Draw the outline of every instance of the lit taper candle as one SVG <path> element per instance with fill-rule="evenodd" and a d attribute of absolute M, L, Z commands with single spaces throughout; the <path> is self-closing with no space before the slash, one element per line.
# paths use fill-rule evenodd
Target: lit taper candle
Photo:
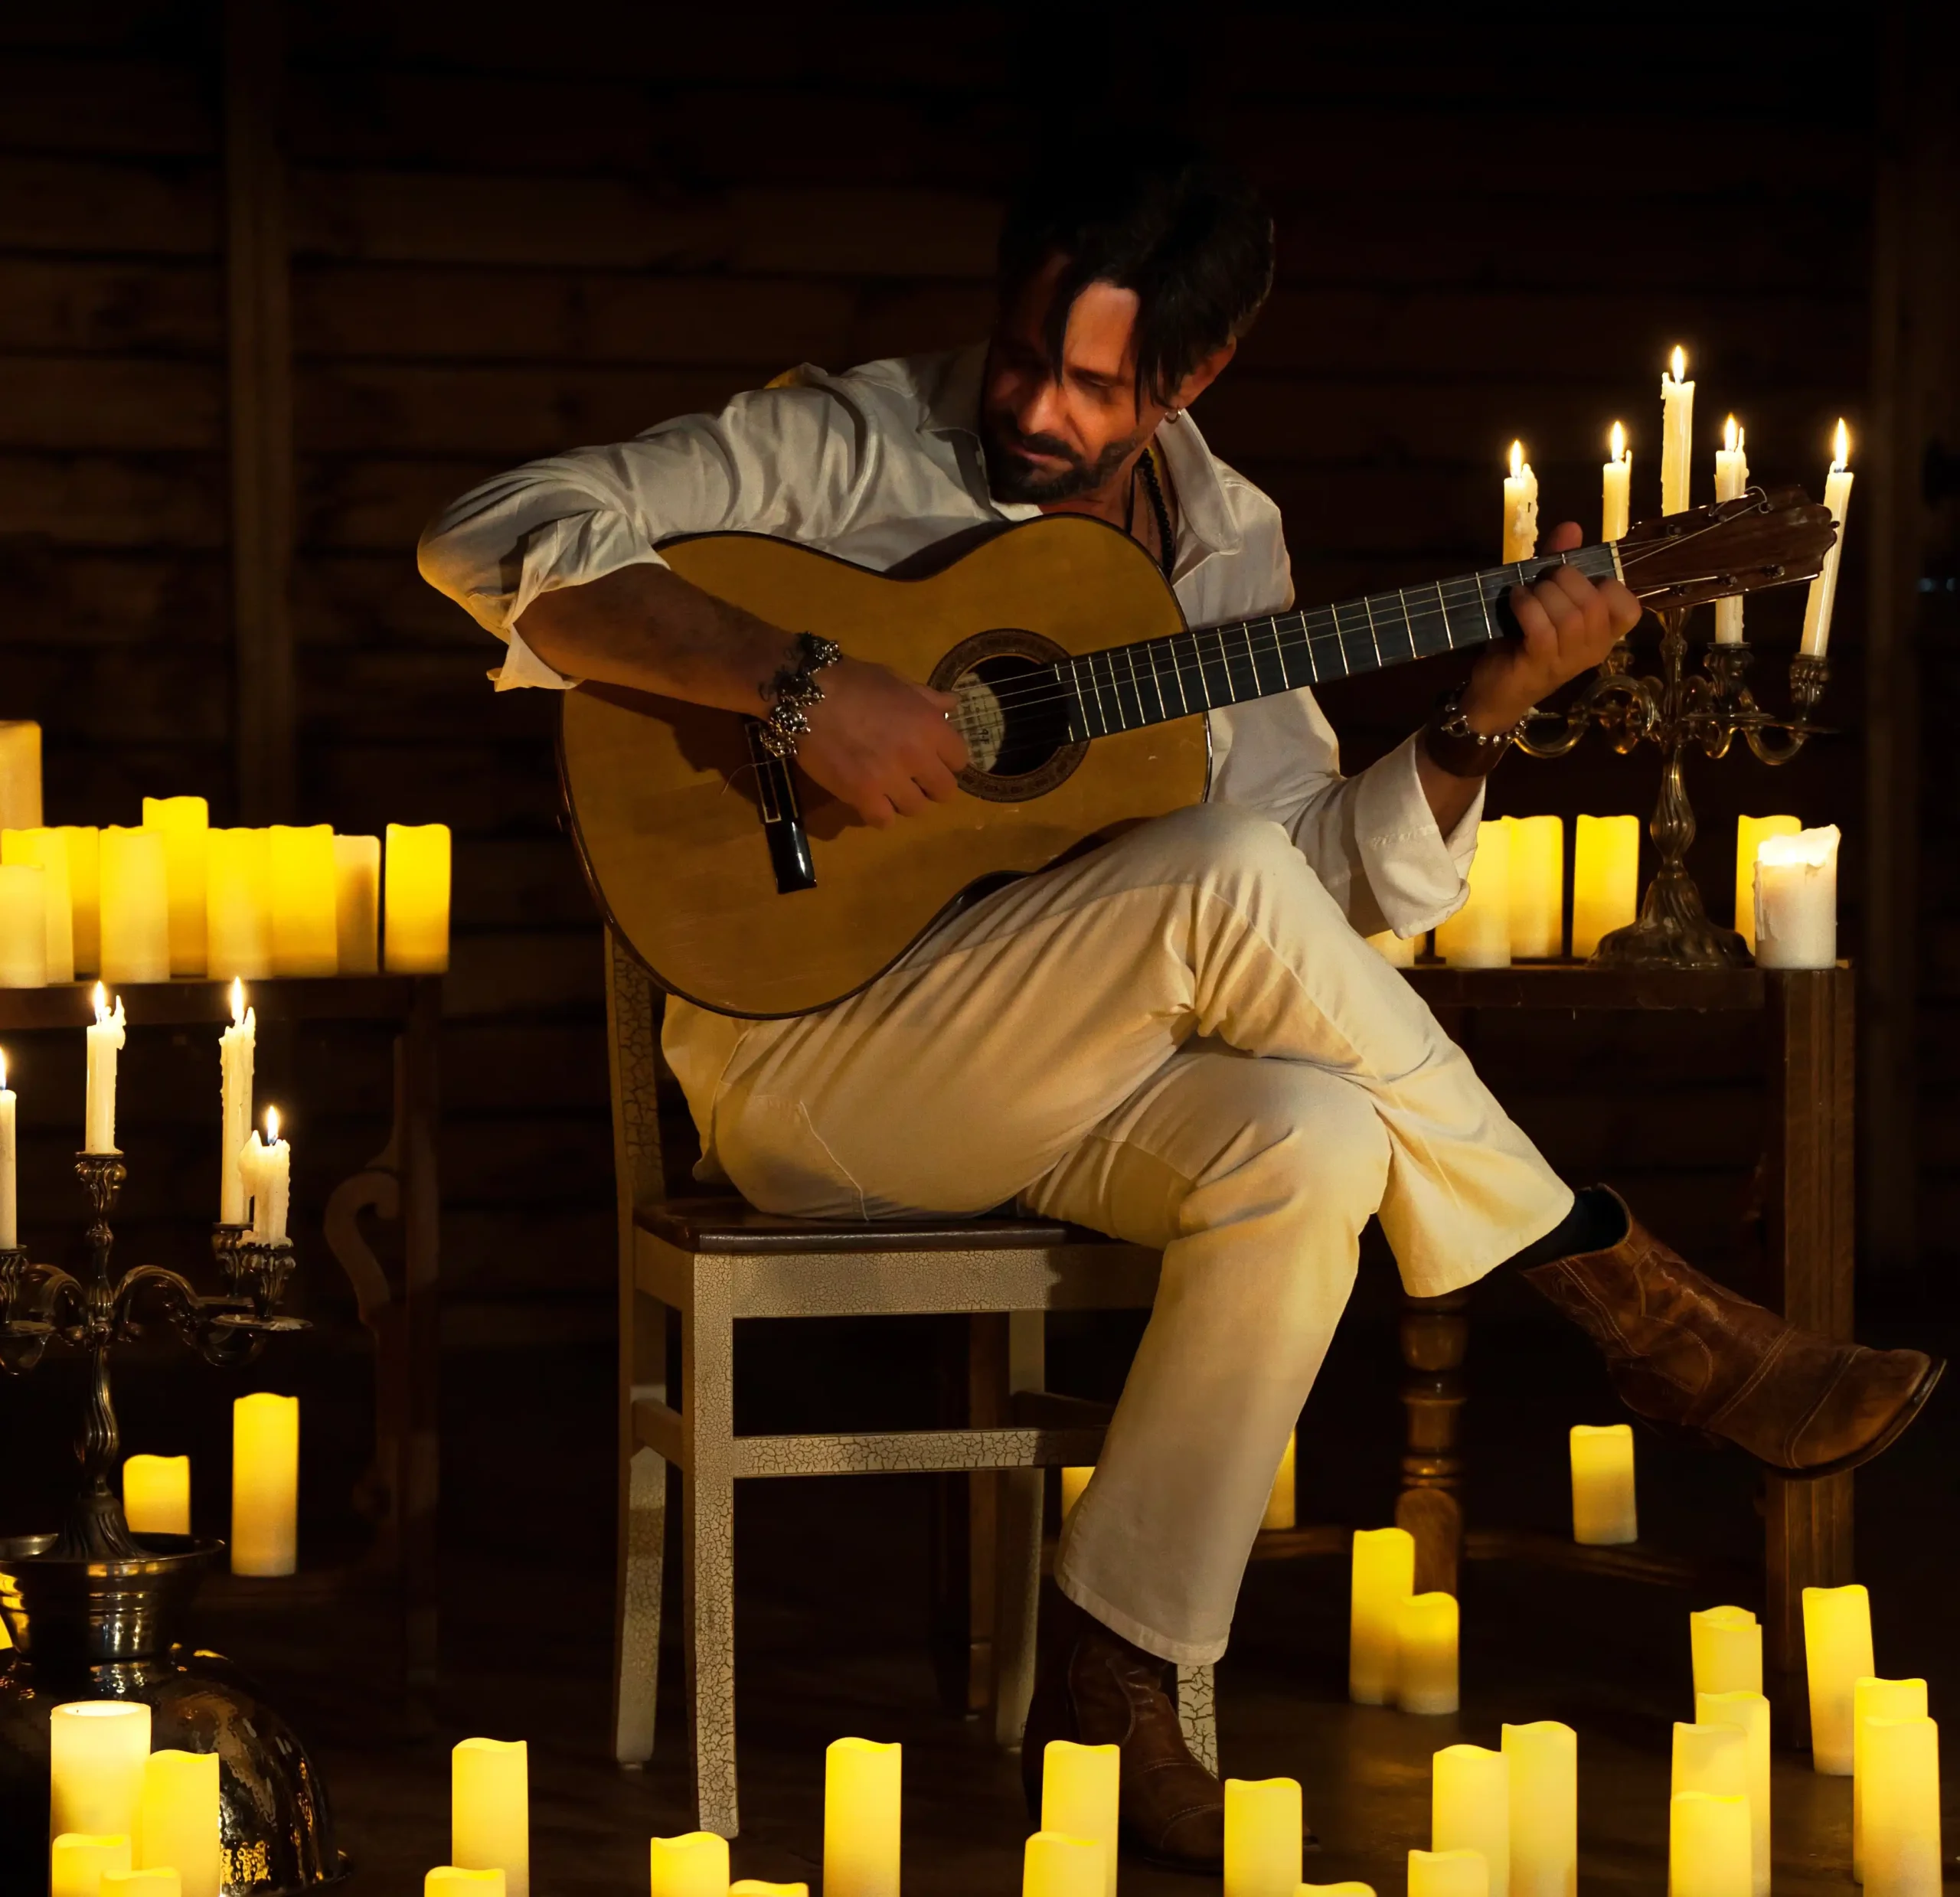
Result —
<path fill-rule="evenodd" d="M 1663 439 L 1661 471 L 1661 505 L 1664 515 L 1684 511 L 1690 505 L 1693 442 L 1692 424 L 1694 383 L 1686 378 L 1686 351 L 1677 345 L 1671 353 L 1671 374 L 1664 373 L 1661 382 L 1663 406 Z"/>
<path fill-rule="evenodd" d="M 1733 414 L 1726 418 L 1723 446 L 1716 455 L 1715 498 L 1719 502 L 1739 498 L 1747 491 L 1749 475 L 1746 457 L 1744 432 Z M 1743 600 L 1740 595 L 1718 599 L 1715 603 L 1715 635 L 1718 643 L 1740 642 L 1743 636 Z"/>
<path fill-rule="evenodd" d="M 1837 535 L 1808 592 L 1801 646 L 1802 654 L 1820 659 L 1826 655 L 1853 476 L 1848 467 L 1849 439 L 1847 426 L 1841 417 L 1835 432 L 1833 461 L 1827 474 L 1824 500 L 1837 529 Z"/>
<path fill-rule="evenodd" d="M 1602 511 L 1601 539 L 1604 541 L 1615 541 L 1624 537 L 1630 525 L 1630 486 L 1632 457 L 1626 447 L 1626 435 L 1623 423 L 1616 420 L 1612 426 L 1609 440 L 1610 457 L 1602 467 Z"/>
<path fill-rule="evenodd" d="M 1509 472 L 1504 482 L 1504 518 L 1501 560 L 1507 564 L 1530 559 L 1534 556 L 1538 532 L 1538 484 L 1534 473 L 1525 459 L 1522 442 L 1514 440 L 1509 452 Z"/>

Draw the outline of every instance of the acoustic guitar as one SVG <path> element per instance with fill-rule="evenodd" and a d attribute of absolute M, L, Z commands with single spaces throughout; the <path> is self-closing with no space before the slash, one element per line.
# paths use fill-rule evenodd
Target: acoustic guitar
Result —
<path fill-rule="evenodd" d="M 1343 602 L 1192 630 L 1153 560 L 1127 534 L 1085 515 L 1052 514 L 1006 529 L 926 577 L 897 579 L 768 536 L 714 533 L 663 545 L 662 556 L 686 580 L 779 625 L 834 638 L 850 653 L 953 694 L 972 757 L 957 798 L 880 830 L 760 746 L 751 719 L 612 687 L 586 684 L 564 695 L 559 757 L 577 845 L 599 903 L 626 942 L 667 991 L 730 1015 L 774 1017 L 818 1010 L 861 989 L 959 905 L 1145 821 L 1204 800 L 1210 767 L 1204 712 L 1506 637 L 1508 589 L 1565 563 L 1598 580 L 1618 574 L 1643 602 L 1678 607 L 1814 576 L 1835 537 L 1829 513 L 1792 485 L 1641 524 L 1619 540 Z"/>

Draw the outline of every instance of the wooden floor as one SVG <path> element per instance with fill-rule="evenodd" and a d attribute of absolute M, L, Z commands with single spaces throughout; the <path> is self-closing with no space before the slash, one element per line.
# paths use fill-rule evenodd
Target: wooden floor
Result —
<path fill-rule="evenodd" d="M 479 1360 L 447 1389 L 449 1597 L 439 1731 L 406 1742 L 390 1730 L 386 1636 L 362 1614 L 294 1608 L 242 1615 L 211 1603 L 204 1634 L 259 1670 L 316 1749 L 364 1891 L 407 1893 L 446 1853 L 447 1745 L 474 1732 L 531 1742 L 534 1888 L 541 1897 L 597 1897 L 645 1890 L 647 1837 L 689 1828 L 671 1667 L 655 1765 L 622 1775 L 606 1757 L 610 1530 L 604 1471 L 569 1454 L 603 1445 L 606 1365 L 594 1354 L 557 1361 Z M 1421 1719 L 1344 1703 L 1345 1581 L 1338 1564 L 1322 1560 L 1254 1568 L 1220 1680 L 1221 1744 L 1228 1773 L 1298 1777 L 1325 1850 L 1307 1862 L 1309 1882 L 1364 1878 L 1387 1897 L 1404 1889 L 1406 1850 L 1427 1843 L 1429 1755 L 1458 1739 L 1494 1745 L 1501 1721 L 1560 1718 L 1580 1733 L 1582 1890 L 1657 1894 L 1664 1890 L 1670 1723 L 1691 1714 L 1686 1612 L 1711 1601 L 1636 1585 L 1488 1564 L 1471 1570 L 1463 1593 L 1465 1713 Z M 737 1876 L 818 1881 L 823 1746 L 850 1732 L 906 1743 L 906 1879 L 913 1892 L 1011 1897 L 1026 1831 L 1015 1763 L 937 1703 L 926 1643 L 929 1490 L 922 1481 L 757 1484 L 746 1488 L 738 1526 L 740 1731 L 745 1828 L 733 1850 Z M 1861 1562 L 1873 1591 L 1880 1670 L 1929 1675 L 1936 1716 L 1960 1689 L 1960 1645 L 1945 1581 L 1960 1552 L 1952 1480 L 1960 1409 L 1949 1398 L 1862 1483 Z M 1485 1348 L 1483 1510 L 1555 1517 L 1558 1458 L 1541 1440 L 1567 1393 L 1558 1366 L 1581 1362 L 1534 1330 L 1508 1366 Z M 1804 1756 L 1779 1756 L 1775 1773 L 1778 1892 L 1847 1894 L 1849 1781 L 1815 1777 Z M 1736 1464 L 1642 1451 L 1643 1506 L 1659 1534 L 1746 1546 L 1749 1478 Z M 1343 1383 L 1367 1363 L 1354 1353 L 1333 1363 L 1303 1438 L 1303 1491 L 1339 1493 L 1354 1473 L 1312 1428 L 1325 1403 L 1367 1400 Z M 1191 1881 L 1125 1865 L 1126 1892 L 1187 1892 Z M 1536 1373 L 1540 1393 L 1523 1402 L 1502 1396 Z"/>

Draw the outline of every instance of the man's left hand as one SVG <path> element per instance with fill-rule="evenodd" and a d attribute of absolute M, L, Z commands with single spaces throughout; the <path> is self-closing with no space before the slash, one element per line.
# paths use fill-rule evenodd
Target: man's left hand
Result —
<path fill-rule="evenodd" d="M 1558 687 L 1602 662 L 1615 642 L 1636 624 L 1644 610 L 1628 588 L 1616 579 L 1595 583 L 1569 565 L 1552 569 L 1534 585 L 1513 588 L 1508 602 L 1523 636 L 1488 645 L 1478 659 L 1461 702 L 1470 728 L 1491 734 L 1511 728 Z M 1568 552 L 1583 544 L 1581 529 L 1569 521 L 1554 529 L 1544 552 Z"/>

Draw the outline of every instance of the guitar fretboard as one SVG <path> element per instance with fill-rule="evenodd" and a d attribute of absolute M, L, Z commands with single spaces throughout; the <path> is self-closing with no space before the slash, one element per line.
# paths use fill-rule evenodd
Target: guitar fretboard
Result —
<path fill-rule="evenodd" d="M 1207 628 L 1099 651 L 1056 664 L 1052 672 L 1070 700 L 1069 736 L 1073 742 L 1118 733 L 1452 651 L 1472 648 L 1501 637 L 1505 629 L 1495 608 L 1511 589 L 1560 565 L 1570 565 L 1595 580 L 1612 578 L 1615 572 L 1612 547 L 1602 544 L 1341 602 Z"/>

